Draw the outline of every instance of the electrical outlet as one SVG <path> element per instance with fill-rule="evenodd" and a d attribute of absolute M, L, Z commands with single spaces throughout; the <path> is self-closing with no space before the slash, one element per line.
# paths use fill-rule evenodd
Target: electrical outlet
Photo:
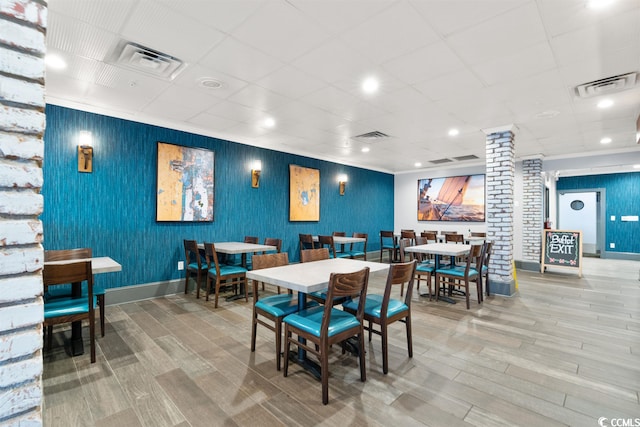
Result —
<path fill-rule="evenodd" d="M 615 249 L 615 243 L 610 243 L 610 249 Z"/>
<path fill-rule="evenodd" d="M 184 270 L 184 261 L 179 261 L 178 264 L 178 270 Z"/>

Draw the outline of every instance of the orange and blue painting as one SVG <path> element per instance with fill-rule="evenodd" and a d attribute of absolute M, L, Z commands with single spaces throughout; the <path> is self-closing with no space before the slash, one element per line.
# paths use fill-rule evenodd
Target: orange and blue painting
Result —
<path fill-rule="evenodd" d="M 180 146 L 168 143 L 158 142 L 157 155 L 158 162 L 157 187 L 157 221 L 172 221 L 197 222 L 214 221 L 214 152 L 210 150 Z"/>
<path fill-rule="evenodd" d="M 485 222 L 485 174 L 478 174 L 470 175 L 423 179 L 418 180 L 418 221 L 424 221 Z"/>
<path fill-rule="evenodd" d="M 290 165 L 290 221 L 319 221 L 320 203 L 320 171 L 317 169 L 313 169 L 295 165 Z"/>

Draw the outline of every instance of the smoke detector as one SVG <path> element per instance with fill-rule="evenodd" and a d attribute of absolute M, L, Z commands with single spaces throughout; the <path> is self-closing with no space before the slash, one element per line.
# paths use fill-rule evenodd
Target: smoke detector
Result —
<path fill-rule="evenodd" d="M 125 42 L 120 43 L 116 52 L 117 58 L 114 62 L 116 64 L 132 70 L 169 80 L 173 80 L 187 65 L 179 59 L 172 56 L 140 45 L 132 42 Z"/>
<path fill-rule="evenodd" d="M 586 83 L 576 86 L 575 91 L 576 95 L 581 98 L 587 98 L 591 97 L 629 89 L 635 86 L 637 79 L 637 72 L 632 72 L 630 73 L 622 74 Z"/>

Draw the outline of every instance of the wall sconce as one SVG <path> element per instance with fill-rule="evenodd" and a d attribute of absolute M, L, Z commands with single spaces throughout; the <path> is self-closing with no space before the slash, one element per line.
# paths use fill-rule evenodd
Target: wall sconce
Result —
<path fill-rule="evenodd" d="M 79 136 L 78 155 L 78 172 L 84 172 L 91 173 L 93 164 L 93 149 L 92 144 L 93 144 L 91 132 L 85 131 L 81 131 Z"/>
<path fill-rule="evenodd" d="M 252 188 L 257 188 L 259 187 L 259 183 L 261 170 L 261 162 L 262 161 L 258 160 L 253 163 L 253 164 L 251 172 L 251 178 Z"/>
<path fill-rule="evenodd" d="M 338 177 L 339 187 L 339 192 L 342 197 L 345 193 L 346 181 L 347 183 L 348 177 L 345 175 L 341 175 Z"/>

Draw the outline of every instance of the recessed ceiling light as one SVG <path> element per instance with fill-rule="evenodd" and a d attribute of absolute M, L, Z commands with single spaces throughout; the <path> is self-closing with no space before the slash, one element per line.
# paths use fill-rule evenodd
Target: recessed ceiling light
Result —
<path fill-rule="evenodd" d="M 601 144 L 608 144 L 612 142 L 612 139 L 609 137 L 603 137 L 600 141 Z"/>
<path fill-rule="evenodd" d="M 368 147 L 363 147 L 361 150 L 361 152 L 366 153 L 370 151 L 370 148 Z"/>
<path fill-rule="evenodd" d="M 459 134 L 459 130 L 454 128 L 453 128 L 449 130 L 448 133 L 449 136 L 457 136 Z"/>
<path fill-rule="evenodd" d="M 275 121 L 273 118 L 269 117 L 269 118 L 264 119 L 263 123 L 264 127 L 271 128 L 275 127 L 276 122 Z"/>
<path fill-rule="evenodd" d="M 416 167 L 421 167 L 422 165 L 422 163 L 418 162 L 417 162 L 413 165 Z"/>
<path fill-rule="evenodd" d="M 379 82 L 376 78 L 372 77 L 368 77 L 370 78 L 365 79 L 362 84 L 362 89 L 365 93 L 370 94 L 377 92 L 379 88 Z"/>
<path fill-rule="evenodd" d="M 63 58 L 55 54 L 47 54 L 45 57 L 45 61 L 46 65 L 47 65 L 53 69 L 57 70 L 61 70 L 66 68 L 67 67 L 67 63 L 65 62 Z"/>
<path fill-rule="evenodd" d="M 640 164 L 637 164 L 633 165 L 633 168 L 636 169 L 640 169 Z"/>
<path fill-rule="evenodd" d="M 597 104 L 598 108 L 604 109 L 607 108 L 611 107 L 614 104 L 612 100 L 610 99 L 603 99 Z"/>
<path fill-rule="evenodd" d="M 587 4 L 588 7 L 595 10 L 602 9 L 612 4 L 614 0 L 589 0 Z"/>
<path fill-rule="evenodd" d="M 203 77 L 198 80 L 198 84 L 202 87 L 206 88 L 207 89 L 218 89 L 223 87 L 223 83 L 213 78 L 207 77 Z"/>

